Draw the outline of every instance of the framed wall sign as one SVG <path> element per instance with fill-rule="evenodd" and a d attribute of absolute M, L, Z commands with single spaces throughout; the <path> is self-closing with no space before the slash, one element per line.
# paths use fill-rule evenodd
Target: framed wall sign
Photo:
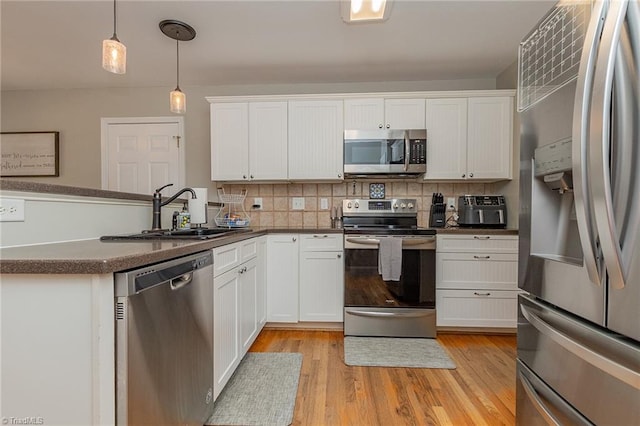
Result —
<path fill-rule="evenodd" d="M 1 160 L 0 177 L 29 177 L 48 176 L 55 177 L 59 176 L 59 131 L 49 132 L 0 132 L 0 148 Z"/>

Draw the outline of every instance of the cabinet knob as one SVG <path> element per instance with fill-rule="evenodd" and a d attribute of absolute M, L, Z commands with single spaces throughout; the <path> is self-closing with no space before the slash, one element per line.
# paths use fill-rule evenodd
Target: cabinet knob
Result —
<path fill-rule="evenodd" d="M 339 259 L 343 256 L 341 254 L 337 254 L 337 258 Z"/>
<path fill-rule="evenodd" d="M 383 128 L 383 124 L 379 124 L 379 128 L 382 129 Z"/>
<path fill-rule="evenodd" d="M 252 175 L 250 175 L 250 179 L 254 179 L 254 176 Z"/>
<path fill-rule="evenodd" d="M 462 178 L 465 178 L 466 176 L 466 174 L 462 174 Z"/>
<path fill-rule="evenodd" d="M 469 176 L 470 177 L 472 178 L 474 176 L 473 173 L 470 173 Z"/>
<path fill-rule="evenodd" d="M 387 124 L 386 127 L 388 130 L 390 128 L 390 124 Z"/>
<path fill-rule="evenodd" d="M 294 236 L 292 239 L 292 242 L 296 242 L 297 240 Z"/>
<path fill-rule="evenodd" d="M 248 177 L 245 175 L 243 175 L 243 179 L 246 179 Z"/>
<path fill-rule="evenodd" d="M 337 177 L 338 175 L 338 178 L 340 178 L 342 177 L 342 174 L 338 173 Z"/>

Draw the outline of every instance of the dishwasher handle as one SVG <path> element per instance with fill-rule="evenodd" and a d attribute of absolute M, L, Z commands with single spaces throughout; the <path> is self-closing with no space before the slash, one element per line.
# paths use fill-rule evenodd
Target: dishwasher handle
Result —
<path fill-rule="evenodd" d="M 170 287 L 172 291 L 177 291 L 191 283 L 193 279 L 193 272 L 192 272 L 185 274 L 178 278 L 174 279 L 170 281 Z"/>

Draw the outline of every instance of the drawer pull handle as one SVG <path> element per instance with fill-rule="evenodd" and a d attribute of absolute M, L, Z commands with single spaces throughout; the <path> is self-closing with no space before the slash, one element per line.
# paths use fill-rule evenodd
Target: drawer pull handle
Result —
<path fill-rule="evenodd" d="M 315 234 L 314 233 L 313 238 L 328 238 L 328 235 L 324 234 L 325 235 L 319 235 Z"/>
<path fill-rule="evenodd" d="M 474 295 L 479 296 L 489 296 L 492 294 L 488 292 L 484 293 L 474 292 Z"/>
<path fill-rule="evenodd" d="M 492 237 L 488 236 L 481 236 L 483 237 L 478 236 L 474 236 L 474 239 L 479 240 L 488 240 Z"/>
<path fill-rule="evenodd" d="M 474 259 L 481 260 L 486 260 L 490 259 L 490 256 L 480 256 L 474 255 Z"/>

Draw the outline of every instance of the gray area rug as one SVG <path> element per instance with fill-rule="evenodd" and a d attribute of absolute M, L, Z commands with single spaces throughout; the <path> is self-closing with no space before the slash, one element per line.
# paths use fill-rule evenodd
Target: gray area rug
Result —
<path fill-rule="evenodd" d="M 344 350 L 345 364 L 352 366 L 371 366 L 394 367 L 456 369 L 455 364 L 435 339 L 411 338 L 363 337 L 346 336 L 344 340 Z"/>
<path fill-rule="evenodd" d="M 214 411 L 206 425 L 290 425 L 292 421 L 302 362 L 302 353 L 267 353 L 249 352 L 245 356 L 214 404 Z"/>

